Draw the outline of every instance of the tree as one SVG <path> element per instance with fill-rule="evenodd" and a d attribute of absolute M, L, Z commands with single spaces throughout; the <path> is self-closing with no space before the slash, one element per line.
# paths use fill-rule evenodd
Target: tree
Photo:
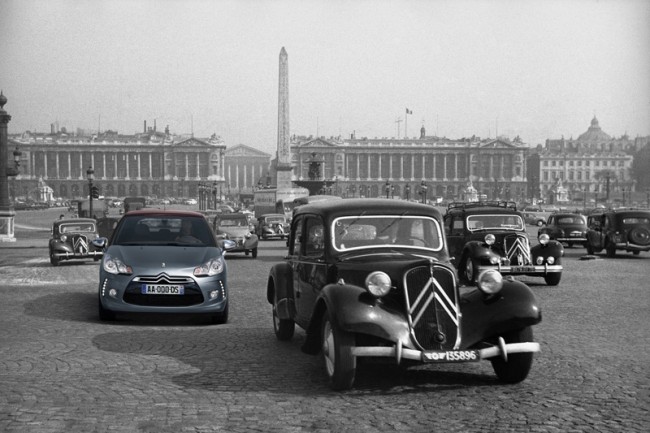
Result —
<path fill-rule="evenodd" d="M 613 181 L 617 180 L 617 176 L 615 171 L 610 169 L 604 169 L 594 173 L 594 177 L 596 181 L 605 183 L 606 191 L 606 201 L 609 201 L 611 185 Z"/>

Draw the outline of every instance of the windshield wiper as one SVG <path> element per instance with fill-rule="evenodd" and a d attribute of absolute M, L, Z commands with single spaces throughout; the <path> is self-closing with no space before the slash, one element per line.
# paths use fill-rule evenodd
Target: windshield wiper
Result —
<path fill-rule="evenodd" d="M 403 212 L 400 216 L 396 218 L 389 224 L 377 234 L 377 237 L 385 232 L 408 213 L 408 211 Z"/>
<path fill-rule="evenodd" d="M 348 229 L 363 217 L 366 213 L 366 211 L 363 211 L 359 216 L 350 223 L 346 225 L 344 225 L 342 229 L 337 234 L 338 237 L 343 236 Z"/>

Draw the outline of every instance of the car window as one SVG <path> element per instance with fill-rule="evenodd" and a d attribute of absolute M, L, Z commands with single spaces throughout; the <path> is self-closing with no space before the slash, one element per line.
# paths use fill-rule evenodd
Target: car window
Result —
<path fill-rule="evenodd" d="M 215 247 L 216 243 L 206 220 L 201 217 L 171 216 L 163 215 L 157 216 L 142 216 L 126 217 L 118 229 L 114 236 L 113 244 L 122 245 L 159 245 L 208 246 Z"/>
<path fill-rule="evenodd" d="M 333 246 L 338 251 L 366 248 L 379 248 L 412 247 L 438 250 L 442 249 L 442 242 L 441 227 L 435 219 L 422 216 L 385 215 L 379 216 L 348 216 L 335 219 L 330 227 Z"/>
<path fill-rule="evenodd" d="M 322 220 L 320 218 L 312 217 L 308 217 L 305 225 L 307 234 L 304 251 L 306 256 L 315 257 L 321 256 L 323 254 L 324 246 L 324 228 Z"/>
<path fill-rule="evenodd" d="M 648 224 L 650 223 L 650 218 L 638 217 L 627 217 L 623 218 L 623 224 L 627 225 Z"/>
<path fill-rule="evenodd" d="M 301 254 L 302 238 L 302 225 L 304 218 L 300 217 L 294 221 L 293 228 L 294 232 L 292 237 L 291 235 L 292 242 L 289 246 L 289 254 Z"/>

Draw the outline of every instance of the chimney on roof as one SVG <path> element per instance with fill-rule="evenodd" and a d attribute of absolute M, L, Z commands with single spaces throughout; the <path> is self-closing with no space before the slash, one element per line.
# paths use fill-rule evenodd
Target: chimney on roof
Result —
<path fill-rule="evenodd" d="M 55 134 L 55 132 L 54 123 L 51 123 L 51 134 Z"/>
<path fill-rule="evenodd" d="M 144 131 L 142 132 L 146 133 L 147 131 L 147 123 L 145 119 L 144 122 Z"/>

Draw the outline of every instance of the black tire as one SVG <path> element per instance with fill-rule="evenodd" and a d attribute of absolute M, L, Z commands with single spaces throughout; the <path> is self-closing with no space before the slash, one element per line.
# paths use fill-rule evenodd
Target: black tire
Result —
<path fill-rule="evenodd" d="M 59 259 L 56 258 L 53 253 L 50 253 L 50 261 L 51 265 L 55 267 L 59 265 L 60 263 Z"/>
<path fill-rule="evenodd" d="M 229 306 L 227 303 L 226 306 L 223 312 L 214 314 L 211 319 L 212 323 L 215 324 L 225 324 L 228 322 L 229 314 Z"/>
<path fill-rule="evenodd" d="M 280 319 L 277 315 L 276 304 L 277 306 L 277 298 L 274 294 L 274 300 L 272 313 L 273 315 L 273 325 L 275 334 L 277 339 L 281 341 L 288 341 L 293 337 L 295 329 L 295 322 L 291 319 Z"/>
<path fill-rule="evenodd" d="M 322 355 L 326 372 L 329 380 L 329 384 L 332 389 L 337 391 L 350 389 L 354 382 L 356 371 L 356 359 L 351 352 L 355 345 L 354 335 L 338 328 L 331 320 L 329 312 L 325 312 L 322 322 L 321 331 Z"/>
<path fill-rule="evenodd" d="M 594 251 L 592 245 L 588 242 L 584 245 L 586 246 L 587 254 L 589 255 L 593 255 L 594 253 Z"/>
<path fill-rule="evenodd" d="M 632 243 L 644 246 L 650 244 L 650 230 L 644 227 L 635 227 L 629 232 L 628 237 L 629 241 Z"/>
<path fill-rule="evenodd" d="M 610 241 L 608 240 L 607 239 L 606 248 L 606 257 L 610 258 L 614 258 L 616 255 L 616 245 Z"/>
<path fill-rule="evenodd" d="M 508 355 L 508 360 L 504 361 L 502 357 L 498 356 L 490 359 L 494 371 L 500 381 L 506 383 L 517 383 L 523 381 L 528 375 L 532 366 L 533 358 L 533 352 L 526 353 L 517 353 Z M 529 326 L 517 331 L 513 331 L 502 336 L 506 343 L 534 342 L 532 328 Z"/>
<path fill-rule="evenodd" d="M 478 266 L 478 262 L 475 258 L 466 257 L 461 268 L 462 277 L 464 281 L 470 285 L 475 285 L 476 283 Z"/>
<path fill-rule="evenodd" d="M 552 286 L 557 286 L 559 283 L 561 279 L 562 274 L 563 273 L 559 272 L 557 273 L 553 273 L 547 274 L 544 278 L 547 285 Z"/>
<path fill-rule="evenodd" d="M 252 256 L 252 258 L 257 258 L 258 253 L 258 249 L 256 248 L 255 248 L 251 250 Z"/>
<path fill-rule="evenodd" d="M 638 251 L 633 251 L 633 255 L 639 255 L 640 253 L 640 251 L 636 250 Z"/>
<path fill-rule="evenodd" d="M 101 302 L 101 300 L 98 300 L 98 307 L 99 319 L 102 321 L 114 321 L 116 318 L 116 313 L 113 311 L 104 308 Z"/>

